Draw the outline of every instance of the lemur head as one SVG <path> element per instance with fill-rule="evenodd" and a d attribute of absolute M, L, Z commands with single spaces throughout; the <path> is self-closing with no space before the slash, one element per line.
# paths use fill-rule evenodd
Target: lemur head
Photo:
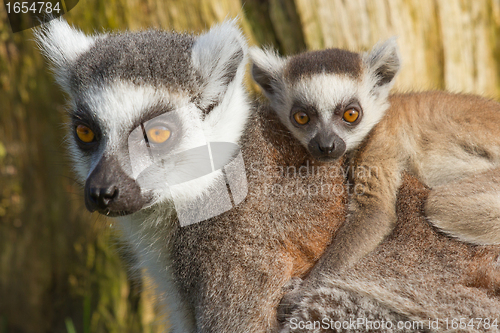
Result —
<path fill-rule="evenodd" d="M 63 20 L 55 19 L 36 32 L 37 42 L 51 63 L 58 83 L 69 96 L 69 109 L 70 117 L 68 141 L 76 172 L 85 189 L 85 201 L 87 209 L 113 216 L 129 214 L 170 200 L 174 197 L 181 201 L 195 198 L 212 185 L 214 174 L 203 174 L 197 169 L 199 154 L 184 153 L 213 141 L 237 143 L 243 130 L 250 110 L 242 81 L 244 75 L 247 51 L 246 42 L 234 21 L 228 21 L 199 36 L 171 32 L 155 31 L 130 32 L 115 34 L 87 35 L 71 27 Z M 167 185 L 186 181 L 174 190 Z"/>
<path fill-rule="evenodd" d="M 250 54 L 253 62 L 252 76 L 270 102 L 272 108 L 296 138 L 306 147 L 313 157 L 325 161 L 334 161 L 350 150 L 356 148 L 383 116 L 388 107 L 388 95 L 400 66 L 399 51 L 394 37 L 377 45 L 369 52 L 360 54 L 338 49 L 330 49 L 309 52 L 286 58 L 282 58 L 272 51 L 252 48 Z"/>

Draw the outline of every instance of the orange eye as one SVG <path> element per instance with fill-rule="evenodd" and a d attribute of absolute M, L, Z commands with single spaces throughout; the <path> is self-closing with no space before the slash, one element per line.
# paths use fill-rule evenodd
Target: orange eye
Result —
<path fill-rule="evenodd" d="M 359 117 L 359 111 L 353 108 L 346 110 L 343 115 L 343 118 L 346 122 L 351 123 L 355 122 Z"/>
<path fill-rule="evenodd" d="M 84 125 L 78 125 L 75 130 L 78 137 L 82 142 L 87 143 L 94 141 L 95 135 L 93 131 L 88 127 Z"/>
<path fill-rule="evenodd" d="M 304 125 L 308 123 L 310 119 L 309 118 L 309 117 L 305 112 L 301 111 L 296 113 L 293 115 L 294 120 L 300 125 Z"/>
<path fill-rule="evenodd" d="M 167 127 L 163 126 L 155 126 L 147 130 L 147 136 L 149 141 L 158 144 L 166 142 L 170 137 L 171 136 L 171 132 Z"/>

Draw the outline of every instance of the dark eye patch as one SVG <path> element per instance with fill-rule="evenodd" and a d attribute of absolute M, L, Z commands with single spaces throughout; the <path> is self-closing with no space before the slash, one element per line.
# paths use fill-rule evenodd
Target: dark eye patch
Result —
<path fill-rule="evenodd" d="M 343 113 L 350 107 L 355 107 L 361 109 L 361 107 L 357 98 L 355 97 L 352 98 L 344 102 L 340 103 L 335 107 L 333 111 L 334 115 L 342 117 Z"/>
<path fill-rule="evenodd" d="M 167 157 L 178 148 L 184 134 L 184 127 L 178 112 L 182 112 L 182 109 L 173 111 L 173 108 L 162 108 L 157 106 L 152 109 L 145 111 L 141 120 L 136 122 L 136 126 L 131 129 L 128 140 L 129 150 L 135 151 L 135 150 L 139 151 L 141 146 L 148 150 L 148 155 L 157 162 L 160 162 Z M 171 132 L 168 139 L 160 143 L 156 143 L 148 138 L 148 132 L 154 128 L 164 128 Z M 171 111 L 165 111 L 166 109 Z"/>
<path fill-rule="evenodd" d="M 71 116 L 71 131 L 73 135 L 75 141 L 78 145 L 83 151 L 89 151 L 95 149 L 98 145 L 98 143 L 102 137 L 102 133 L 99 125 L 95 119 L 85 107 L 81 106 L 74 110 Z M 79 125 L 83 125 L 89 128 L 93 132 L 95 136 L 93 142 L 87 143 L 82 142 L 77 136 L 76 129 Z"/>
<path fill-rule="evenodd" d="M 178 116 L 175 112 L 167 112 L 146 122 L 143 124 L 145 133 L 147 133 L 151 128 L 158 127 L 163 127 L 167 128 L 170 132 L 170 138 L 166 141 L 164 143 L 156 144 L 149 142 L 149 146 L 153 154 L 160 158 L 169 154 L 180 143 L 183 133 L 183 126 Z"/>

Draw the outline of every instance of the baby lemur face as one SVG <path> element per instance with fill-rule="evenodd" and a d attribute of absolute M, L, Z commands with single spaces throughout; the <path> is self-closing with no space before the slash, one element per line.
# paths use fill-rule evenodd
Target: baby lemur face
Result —
<path fill-rule="evenodd" d="M 243 130 L 247 116 L 245 94 L 241 82 L 245 64 L 246 44 L 234 22 L 227 22 L 200 36 L 154 31 L 108 35 L 89 36 L 71 27 L 64 21 L 56 19 L 37 32 L 38 43 L 51 62 L 58 82 L 69 95 L 69 146 L 78 177 L 85 186 L 85 201 L 87 209 L 112 216 L 125 215 L 174 199 L 178 202 L 191 200 L 202 194 L 218 174 L 199 166 L 210 164 L 206 152 L 208 142 L 237 142 Z"/>
<path fill-rule="evenodd" d="M 395 39 L 391 39 L 378 45 L 369 53 L 360 54 L 338 49 L 331 49 L 309 52 L 286 58 L 280 57 L 270 50 L 251 49 L 251 57 L 253 62 L 252 73 L 254 79 L 259 85 L 283 123 L 316 159 L 324 161 L 335 161 L 346 152 L 357 147 L 380 120 L 388 107 L 387 97 L 399 68 L 399 53 Z"/>

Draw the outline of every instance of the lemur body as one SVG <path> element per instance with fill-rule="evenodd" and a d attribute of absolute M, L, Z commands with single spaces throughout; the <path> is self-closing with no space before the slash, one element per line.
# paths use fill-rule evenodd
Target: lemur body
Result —
<path fill-rule="evenodd" d="M 117 217 L 117 226 L 138 256 L 138 262 L 154 279 L 164 300 L 174 332 L 269 332 L 277 329 L 276 308 L 284 293 L 283 286 L 294 276 L 303 276 L 312 266 L 330 242 L 333 232 L 345 217 L 345 192 L 341 191 L 336 195 L 309 195 L 308 187 L 322 182 L 338 184 L 343 190 L 343 176 L 326 168 L 318 168 L 313 172 L 284 174 L 280 171 L 310 166 L 307 152 L 290 134 L 266 107 L 256 109 L 247 100 L 243 79 L 246 61 L 246 42 L 233 23 L 225 23 L 200 36 L 154 31 L 92 36 L 88 36 L 59 20 L 53 20 L 37 33 L 37 40 L 52 64 L 58 82 L 69 95 L 69 145 L 76 172 L 85 189 L 85 202 L 89 210 Z M 226 182 L 221 170 L 186 181 L 178 186 L 153 186 L 166 181 L 184 179 L 199 163 L 170 152 L 202 146 L 208 142 L 230 142 L 239 144 L 246 164 L 248 195 L 237 207 L 205 221 L 180 228 L 175 207 L 189 206 L 214 195 L 220 185 L 226 190 Z M 164 153 L 162 163 L 144 169 L 163 176 L 150 179 L 145 171 L 138 176 L 134 170 L 147 164 L 139 149 L 132 152 L 134 146 L 148 147 L 153 154 Z M 141 130 L 144 137 L 134 138 L 135 129 Z M 215 204 L 207 208 L 217 210 Z"/>
<path fill-rule="evenodd" d="M 350 198 L 348 219 L 340 228 L 328 249 L 305 281 L 303 288 L 317 288 L 324 276 L 335 274 L 372 251 L 393 230 L 396 219 L 395 202 L 403 170 L 409 173 L 433 189 L 425 209 L 431 222 L 445 232 L 462 240 L 476 244 L 500 244 L 500 189 L 497 169 L 500 164 L 500 104 L 477 96 L 434 92 L 388 95 L 400 66 L 399 54 L 395 40 L 391 39 L 375 46 L 371 52 L 359 54 L 337 49 L 310 52 L 284 59 L 270 51 L 252 50 L 253 76 L 264 92 L 281 121 L 308 150 L 313 157 L 323 161 L 335 161 L 346 153 L 356 194 Z M 465 183 L 471 192 L 462 191 Z M 457 213 L 449 215 L 457 207 Z"/>
<path fill-rule="evenodd" d="M 77 175 L 82 183 L 86 185 L 85 196 L 88 208 L 106 214 L 119 216 L 116 224 L 137 254 L 140 267 L 145 267 L 158 285 L 158 295 L 163 298 L 174 332 L 267 332 L 276 329 L 276 306 L 283 294 L 282 288 L 292 276 L 304 276 L 329 243 L 332 233 L 345 218 L 345 194 L 327 195 L 310 195 L 306 189 L 327 183 L 343 185 L 343 177 L 338 177 L 327 164 L 310 161 L 307 151 L 290 133 L 266 106 L 255 110 L 248 102 L 241 82 L 246 48 L 239 32 L 230 24 L 224 24 L 201 36 L 152 31 L 111 35 L 88 36 L 55 19 L 38 34 L 37 39 L 53 65 L 57 80 L 70 97 L 69 145 Z M 174 127 L 180 123 L 188 128 L 179 145 L 189 147 L 200 144 L 200 127 L 206 140 L 237 142 L 245 158 L 249 184 L 247 198 L 234 209 L 210 220 L 185 227 L 179 226 L 171 200 L 187 203 L 207 195 L 207 187 L 223 177 L 220 173 L 189 182 L 169 193 L 164 193 L 161 188 L 140 188 L 127 167 L 129 159 L 126 140 L 137 126 L 155 119 L 164 111 L 173 112 L 177 118 L 169 125 Z M 370 289 L 364 291 L 361 283 L 359 295 L 355 288 L 348 302 L 335 303 L 323 310 L 336 312 L 362 313 L 367 310 L 373 318 L 392 318 L 400 309 L 382 305 L 378 308 L 369 301 Z M 181 164 L 170 166 L 168 176 L 181 178 L 190 165 Z M 322 302 L 298 308 L 316 317 Z M 389 260 L 382 257 L 373 267 L 393 267 Z M 345 300 L 345 290 L 338 291 L 333 288 L 330 296 Z M 396 273 L 413 265 L 397 263 Z M 434 316 L 442 307 L 438 304 L 428 312 Z M 444 269 L 451 269 L 447 261 L 434 266 Z M 118 194 L 106 191 L 114 183 L 118 188 Z M 481 294 L 476 303 L 487 304 Z M 290 193 L 280 193 L 279 188 L 294 191 Z M 375 301 L 389 298 L 385 293 L 383 298 L 374 296 Z M 443 272 L 437 269 L 434 276 L 441 277 Z M 385 281 L 387 274 L 382 272 L 380 281 Z M 401 319 L 411 314 L 404 310 Z M 307 177 L 299 170 L 305 166 Z M 390 298 L 398 299 L 399 290 Z M 485 318 L 488 313 L 474 312 Z M 460 262 L 452 266 L 468 266 Z M 311 164 L 319 167 L 312 172 Z"/>
<path fill-rule="evenodd" d="M 454 239 L 436 231 L 426 220 L 423 209 L 429 190 L 414 178 L 405 175 L 402 185 L 398 192 L 397 208 L 398 218 L 395 229 L 374 251 L 339 274 L 323 276 L 321 287 L 303 291 L 289 315 L 281 333 L 290 332 L 326 333 L 337 332 L 367 332 L 378 321 L 392 322 L 392 331 L 389 325 L 380 328 L 379 331 L 390 332 L 399 332 L 398 323 L 412 323 L 411 327 L 406 326 L 405 332 L 441 332 L 446 325 L 447 318 L 500 318 L 500 264 L 500 246 L 477 246 Z M 367 318 L 373 325 L 352 325 L 347 329 L 338 326 L 337 322 L 355 322 Z M 467 327 L 467 332 L 485 332 L 485 327 Z M 314 326 L 316 322 L 325 323 L 323 318 L 327 318 L 326 325 Z M 429 318 L 436 322 L 429 328 Z M 381 307 L 370 307 L 377 301 Z M 413 323 L 422 323 L 418 329 Z M 498 331 L 497 325 L 490 330 Z M 383 310 L 397 313 L 388 313 Z"/>

